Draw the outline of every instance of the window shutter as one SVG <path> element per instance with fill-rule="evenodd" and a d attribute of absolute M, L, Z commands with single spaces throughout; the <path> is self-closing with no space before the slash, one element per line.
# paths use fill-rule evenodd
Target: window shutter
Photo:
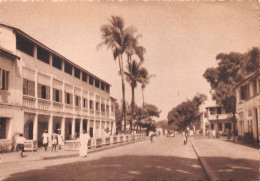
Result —
<path fill-rule="evenodd" d="M 42 85 L 40 84 L 38 84 L 38 98 L 42 98 Z"/>
<path fill-rule="evenodd" d="M 26 95 L 28 94 L 28 88 L 27 90 L 28 85 L 28 81 L 25 79 L 23 79 L 23 94 Z"/>
<path fill-rule="evenodd" d="M 49 100 L 50 100 L 50 87 L 48 86 L 46 86 L 46 99 Z"/>
<path fill-rule="evenodd" d="M 59 102 L 63 103 L 62 96 L 62 92 L 63 91 L 59 90 Z"/>
<path fill-rule="evenodd" d="M 9 71 L 6 71 L 6 90 L 10 89 L 9 88 Z"/>
<path fill-rule="evenodd" d="M 29 95 L 35 96 L 35 82 L 34 81 L 30 81 L 30 83 L 31 89 L 30 87 L 31 91 L 31 94 Z"/>
<path fill-rule="evenodd" d="M 3 87 L 2 86 L 3 82 L 2 84 L 2 72 L 3 72 L 1 68 L 0 70 L 0 89 L 1 91 Z"/>
<path fill-rule="evenodd" d="M 53 101 L 56 101 L 56 91 L 53 87 Z"/>
<path fill-rule="evenodd" d="M 70 100 L 70 104 L 73 105 L 73 99 L 72 94 L 68 94 L 71 96 L 69 96 Z"/>

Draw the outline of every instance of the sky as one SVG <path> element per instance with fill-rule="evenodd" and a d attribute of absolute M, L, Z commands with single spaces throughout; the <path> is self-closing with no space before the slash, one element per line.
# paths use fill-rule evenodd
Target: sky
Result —
<path fill-rule="evenodd" d="M 0 22 L 18 28 L 44 44 L 112 85 L 110 95 L 120 101 L 122 98 L 121 79 L 118 73 L 119 69 L 118 62 L 114 61 L 111 50 L 104 47 L 97 51 L 97 45 L 102 41 L 101 37 L 100 28 L 103 24 L 107 24 L 112 15 L 123 17 L 126 26 L 135 26 L 142 37 L 139 42 L 146 50 L 144 66 L 151 73 L 157 76 L 151 79 L 144 91 L 145 103 L 154 104 L 162 111 L 158 120 L 167 119 L 168 112 L 174 107 L 187 99 L 191 99 L 198 93 L 206 94 L 210 100 L 210 87 L 203 75 L 207 68 L 217 66 L 216 55 L 220 53 L 239 52 L 243 53 L 255 46 L 259 46 L 259 28 L 257 1 L 221 2 L 168 2 L 164 1 L 158 2 L 153 1 L 143 2 L 130 1 L 116 2 L 92 1 L 56 2 L 52 1 L 46 2 L 15 2 L 1 1 L 0 6 Z M 140 84 L 135 91 L 135 98 L 138 105 L 142 104 L 142 94 Z M 126 90 L 126 101 L 131 103 L 131 90 L 128 84 Z"/>

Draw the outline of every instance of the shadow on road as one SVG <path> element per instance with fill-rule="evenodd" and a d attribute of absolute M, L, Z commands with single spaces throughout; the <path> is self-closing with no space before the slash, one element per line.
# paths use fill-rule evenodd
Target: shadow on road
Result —
<path fill-rule="evenodd" d="M 111 157 L 104 157 L 97 160 L 88 160 L 88 158 L 83 158 L 87 161 L 83 161 L 65 164 L 53 166 L 49 166 L 42 169 L 26 171 L 27 172 L 16 173 L 10 176 L 7 180 L 86 180 L 99 181 L 106 180 L 104 181 L 125 180 L 132 181 L 136 180 L 149 181 L 157 181 L 162 180 L 167 181 L 178 180 L 208 180 L 197 159 L 184 158 L 169 156 L 143 156 L 125 155 L 127 156 Z M 244 178 L 247 180 L 251 180 L 258 177 L 258 165 L 254 168 L 249 167 L 254 161 L 242 159 L 235 159 L 237 160 L 221 157 L 213 158 L 207 157 L 208 164 L 219 164 L 220 168 L 215 170 L 221 180 L 240 180 Z M 223 169 L 223 164 L 225 164 L 225 169 Z"/>
<path fill-rule="evenodd" d="M 27 172 L 15 173 L 5 180 L 75 180 L 85 180 L 100 181 L 104 180 L 106 181 L 123 180 L 132 181 L 136 180 L 149 181 L 155 181 L 163 180 L 167 181 L 171 180 L 204 180 L 202 181 L 208 180 L 202 168 L 197 159 L 192 159 L 169 156 L 138 156 L 126 155 L 128 156 L 110 157 L 104 157 L 97 160 L 92 160 L 88 161 L 87 162 L 88 158 L 83 158 L 87 161 L 83 161 L 53 166 L 49 166 L 42 169 L 26 171 Z"/>

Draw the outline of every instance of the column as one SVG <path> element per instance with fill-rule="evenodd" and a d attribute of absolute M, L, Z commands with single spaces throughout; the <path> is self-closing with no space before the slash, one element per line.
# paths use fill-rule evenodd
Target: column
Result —
<path fill-rule="evenodd" d="M 38 115 L 36 112 L 33 122 L 33 141 L 36 141 L 36 146 L 38 149 Z"/>
<path fill-rule="evenodd" d="M 225 131 L 225 123 L 222 123 L 222 131 Z"/>
<path fill-rule="evenodd" d="M 52 143 L 51 145 L 51 141 L 53 130 L 53 115 L 50 115 L 48 125 L 48 131 L 49 137 L 48 146 L 51 147 Z"/>
<path fill-rule="evenodd" d="M 63 138 L 64 141 L 65 139 L 65 117 L 62 117 L 61 120 L 61 135 Z"/>
<path fill-rule="evenodd" d="M 65 97 L 65 82 L 63 78 L 62 92 L 62 97 L 63 109 L 63 113 L 65 110 L 65 104 L 66 106 Z M 64 64 L 64 63 L 63 62 L 63 64 Z"/>
<path fill-rule="evenodd" d="M 102 137 L 102 121 L 100 119 L 99 132 L 99 137 Z"/>
<path fill-rule="evenodd" d="M 35 82 L 35 94 L 36 100 L 35 105 L 37 109 L 38 107 L 38 99 L 36 98 L 40 97 L 38 95 L 38 70 L 36 67 L 34 80 Z"/>
<path fill-rule="evenodd" d="M 73 139 L 74 139 L 76 135 L 75 134 L 75 118 L 72 119 L 72 123 L 71 130 L 72 128 L 71 132 L 72 134 L 71 135 Z"/>
<path fill-rule="evenodd" d="M 86 130 L 89 135 L 90 135 L 90 119 L 88 117 L 87 122 L 87 130 Z"/>
<path fill-rule="evenodd" d="M 53 93 L 54 95 L 53 90 L 53 75 L 51 75 L 50 86 L 50 96 L 51 106 L 51 110 L 53 110 L 53 100 L 54 102 L 53 97 Z M 51 58 L 51 60 L 52 60 L 52 59 Z"/>
<path fill-rule="evenodd" d="M 80 134 L 84 133 L 83 132 L 83 118 L 80 118 Z"/>
<path fill-rule="evenodd" d="M 96 138 L 96 120 L 93 120 L 93 138 Z"/>
<path fill-rule="evenodd" d="M 114 120 L 113 123 L 113 127 L 112 134 L 115 135 L 116 131 L 116 125 Z"/>

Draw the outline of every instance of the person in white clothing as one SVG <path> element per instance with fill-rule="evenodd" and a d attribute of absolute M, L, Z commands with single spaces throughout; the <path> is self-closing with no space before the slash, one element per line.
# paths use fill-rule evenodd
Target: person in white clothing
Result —
<path fill-rule="evenodd" d="M 45 148 L 45 152 L 47 150 L 48 142 L 48 136 L 49 138 L 47 131 L 48 130 L 45 130 L 42 136 L 43 140 L 43 145 Z"/>
<path fill-rule="evenodd" d="M 80 156 L 82 157 L 86 157 L 88 152 L 88 142 L 90 138 L 89 134 L 87 132 L 86 134 L 84 130 L 82 134 L 81 132 L 80 139 Z"/>
<path fill-rule="evenodd" d="M 16 141 L 17 146 L 16 146 L 19 151 L 19 154 L 21 158 L 25 155 L 23 155 L 24 149 L 24 144 L 26 140 L 23 136 L 23 134 L 20 134 Z"/>

